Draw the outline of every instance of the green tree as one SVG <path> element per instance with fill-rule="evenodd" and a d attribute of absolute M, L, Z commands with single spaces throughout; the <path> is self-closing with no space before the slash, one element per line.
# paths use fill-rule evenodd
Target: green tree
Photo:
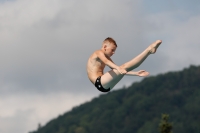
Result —
<path fill-rule="evenodd" d="M 160 133 L 172 133 L 172 127 L 173 129 L 172 123 L 171 123 L 167 120 L 169 120 L 169 115 L 167 114 L 162 114 L 162 118 L 159 124 L 159 129 Z"/>

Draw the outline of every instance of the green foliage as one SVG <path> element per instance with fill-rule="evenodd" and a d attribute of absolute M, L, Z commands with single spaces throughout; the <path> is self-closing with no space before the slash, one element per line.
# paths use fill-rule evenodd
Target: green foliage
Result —
<path fill-rule="evenodd" d="M 140 82 L 133 83 L 130 87 L 118 90 L 114 90 L 109 93 L 101 95 L 86 103 L 74 108 L 70 111 L 54 119 L 49 122 L 44 126 L 40 127 L 37 131 L 33 131 L 32 133 L 134 133 L 154 133 L 158 132 L 157 127 L 160 120 L 160 114 L 166 113 L 171 115 L 170 116 L 173 120 L 173 133 L 196 133 L 200 132 L 200 86 L 200 67 L 190 66 L 190 67 L 181 71 L 177 72 L 171 72 L 145 78 Z"/>
<path fill-rule="evenodd" d="M 169 123 L 169 115 L 167 114 L 162 114 L 162 118 L 160 124 L 159 125 L 159 129 L 160 133 L 172 133 L 172 123 Z"/>

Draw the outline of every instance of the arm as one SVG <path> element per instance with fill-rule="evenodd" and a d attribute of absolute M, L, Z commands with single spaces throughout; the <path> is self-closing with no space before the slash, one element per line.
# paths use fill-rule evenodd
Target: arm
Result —
<path fill-rule="evenodd" d="M 96 53 L 99 59 L 108 66 L 112 69 L 118 69 L 116 68 L 120 67 L 115 64 L 114 63 L 112 60 L 107 58 L 104 53 L 100 50 L 99 50 L 97 51 L 96 52 Z"/>
<path fill-rule="evenodd" d="M 144 77 L 149 75 L 149 72 L 148 72 L 144 70 L 141 70 L 136 72 L 134 71 L 130 71 L 126 73 L 126 75 L 131 76 L 137 76 Z"/>
<path fill-rule="evenodd" d="M 108 59 L 109 60 L 113 63 L 115 64 L 110 57 L 107 57 Z M 112 69 L 114 68 L 109 67 Z"/>
<path fill-rule="evenodd" d="M 104 53 L 100 50 L 98 51 L 96 51 L 96 53 L 99 59 L 109 67 L 112 69 L 116 69 L 118 71 L 122 74 L 126 74 L 127 71 L 125 69 L 121 68 L 114 63 L 109 57 L 107 58 Z"/>
<path fill-rule="evenodd" d="M 133 71 L 130 71 L 126 73 L 126 75 L 131 76 L 137 76 L 137 72 Z"/>

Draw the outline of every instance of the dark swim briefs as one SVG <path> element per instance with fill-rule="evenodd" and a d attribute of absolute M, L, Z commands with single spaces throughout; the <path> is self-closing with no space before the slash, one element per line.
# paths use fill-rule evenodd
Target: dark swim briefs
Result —
<path fill-rule="evenodd" d="M 110 88 L 106 89 L 102 87 L 104 86 L 101 85 L 101 76 L 97 78 L 95 84 L 95 86 L 99 91 L 104 92 L 109 92 L 110 90 Z"/>

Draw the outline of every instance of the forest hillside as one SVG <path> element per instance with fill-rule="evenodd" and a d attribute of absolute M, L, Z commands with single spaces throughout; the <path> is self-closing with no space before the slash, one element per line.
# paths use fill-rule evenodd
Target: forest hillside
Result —
<path fill-rule="evenodd" d="M 140 82 L 134 82 L 131 86 L 127 88 L 123 88 L 103 94 L 98 97 L 93 99 L 89 102 L 83 104 L 79 106 L 75 107 L 70 111 L 65 113 L 50 121 L 45 125 L 29 133 L 157 133 L 159 132 L 158 128 L 161 116 L 164 113 L 169 114 L 170 120 L 173 124 L 173 133 L 200 133 L 200 66 L 191 66 L 188 68 L 186 68 L 180 71 L 173 72 L 169 72 L 164 74 L 160 74 L 156 76 L 150 76 L 144 79 Z"/>

